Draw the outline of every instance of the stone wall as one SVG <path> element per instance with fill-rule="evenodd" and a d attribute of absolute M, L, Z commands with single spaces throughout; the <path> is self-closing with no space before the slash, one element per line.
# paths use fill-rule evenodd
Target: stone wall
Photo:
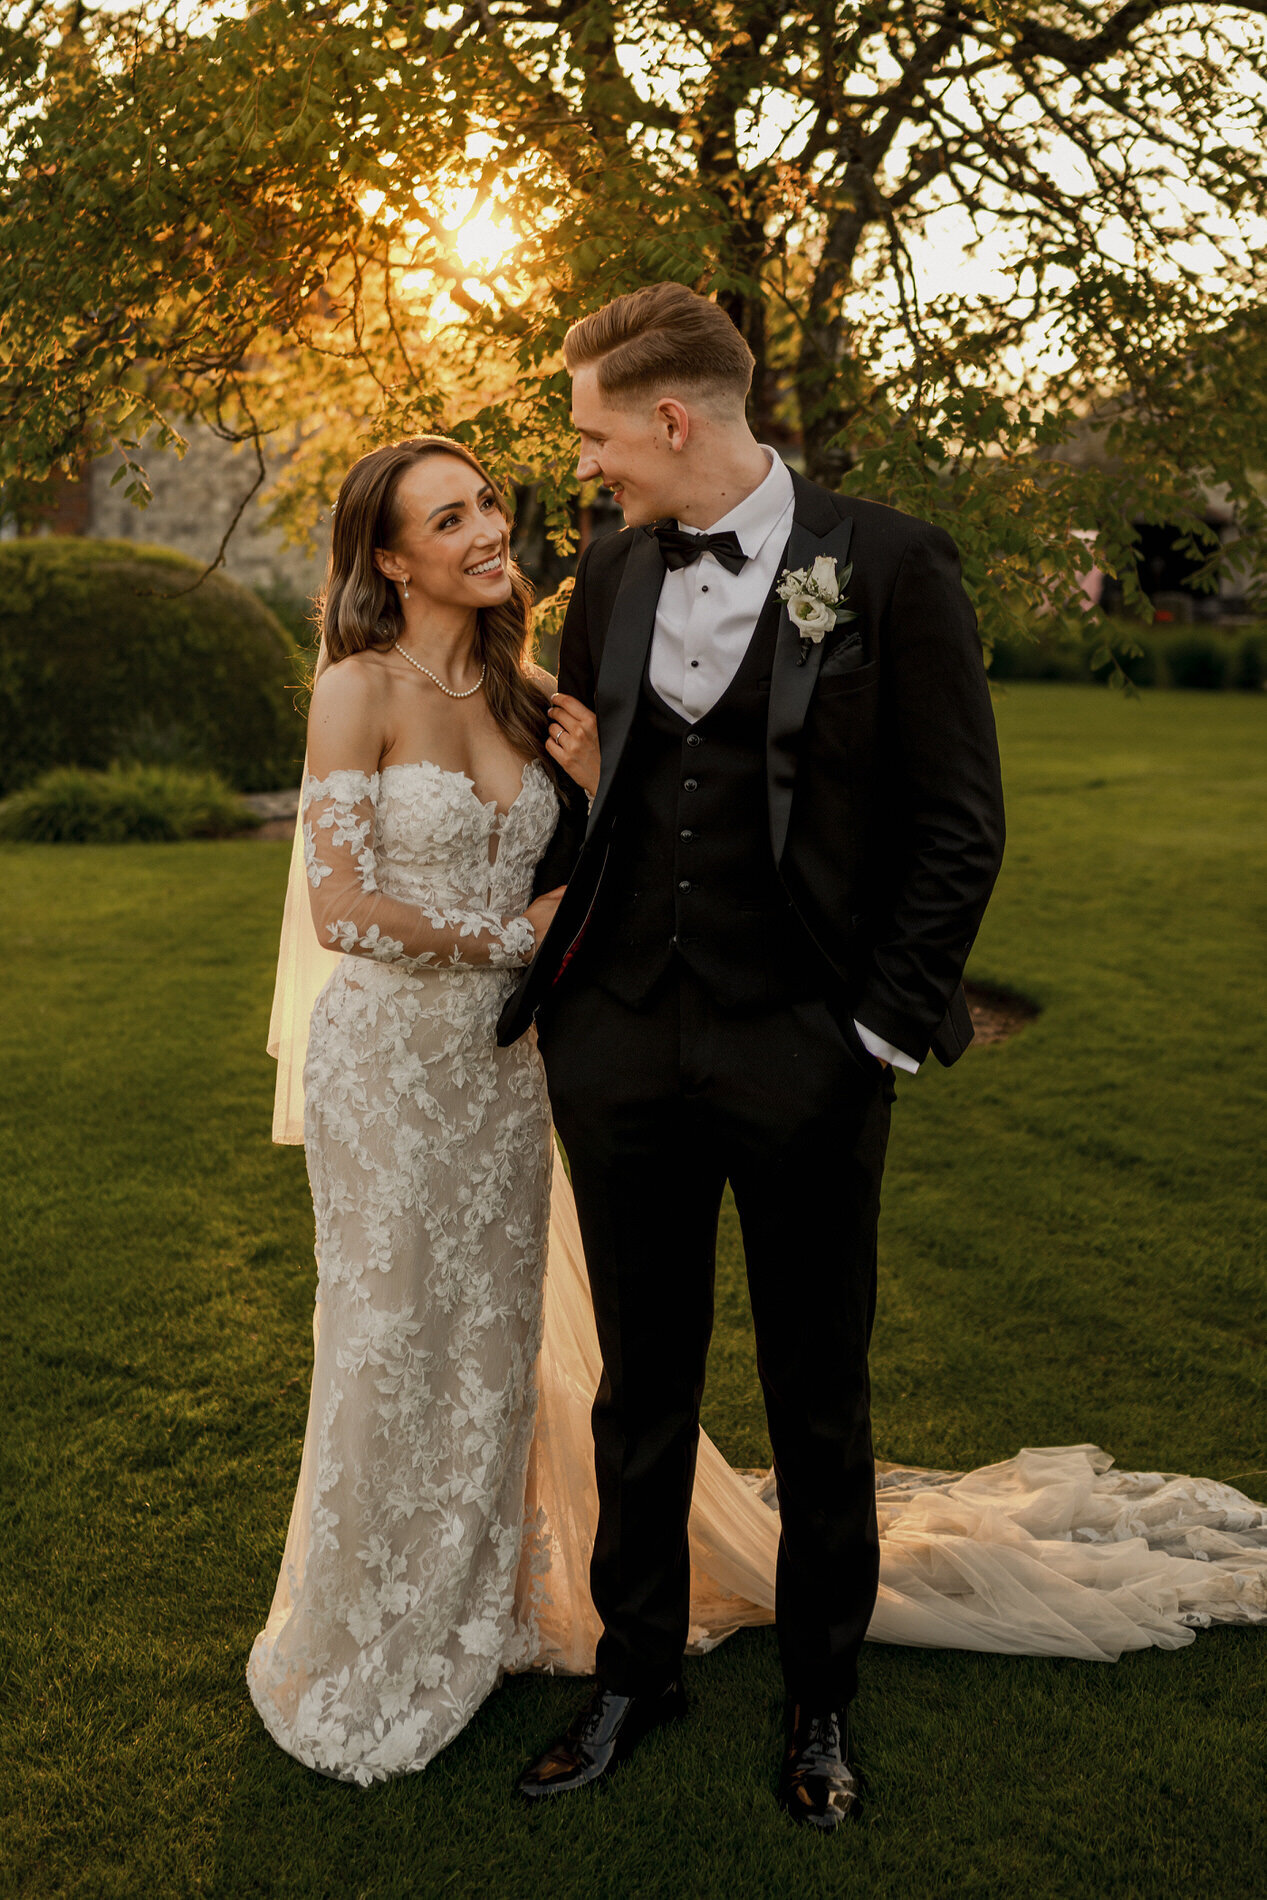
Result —
<path fill-rule="evenodd" d="M 189 432 L 189 446 L 183 458 L 170 451 L 147 450 L 141 457 L 153 488 L 153 500 L 142 510 L 125 498 L 126 481 L 110 487 L 118 463 L 113 457 L 95 462 L 84 480 L 89 502 L 79 513 L 86 524 L 70 531 L 163 545 L 209 563 L 234 512 L 256 477 L 253 450 L 224 443 L 208 429 L 194 426 Z M 225 569 L 231 577 L 253 587 L 305 596 L 315 591 L 324 575 L 329 523 L 320 521 L 314 531 L 315 554 L 289 544 L 267 521 L 269 482 L 249 502 L 226 550 Z M 264 458 L 274 480 L 284 460 L 274 447 Z"/>

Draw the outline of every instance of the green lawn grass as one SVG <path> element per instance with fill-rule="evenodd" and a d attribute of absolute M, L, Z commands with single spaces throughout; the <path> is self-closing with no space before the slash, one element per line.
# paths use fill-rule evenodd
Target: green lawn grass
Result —
<path fill-rule="evenodd" d="M 0 1881 L 22 1895 L 531 1896 L 531 1900 L 668 1896 L 1245 1896 L 1263 1892 L 1266 1632 L 1216 1630 L 1178 1654 L 1145 1653 L 1108 1666 L 867 1647 L 855 1733 L 871 1796 L 864 1823 L 840 1839 L 801 1838 L 773 1807 L 781 1687 L 771 1632 L 748 1632 L 687 1669 L 693 1719 L 649 1744 L 611 1787 L 538 1815 L 517 1810 L 510 1777 L 576 1704 L 574 1683 L 513 1679 L 426 1773 L 366 1794 L 319 1779 L 276 1751 L 249 1706 L 242 1669 L 274 1584 L 301 1444 L 310 1356 L 311 1220 L 301 1153 L 268 1144 L 272 1068 L 263 1050 L 287 847 L 234 842 L 157 847 L 6 847 L 6 975 L 0 1031 L 0 1344 L 3 1348 Z M 886 1457 L 956 1466 L 1009 1456 L 1021 1445 L 1097 1440 L 1128 1465 L 1204 1472 L 1267 1494 L 1261 1201 L 1264 849 L 1267 704 L 1253 697 L 1171 694 L 1128 700 L 1091 688 L 1025 685 L 998 702 L 1011 816 L 1008 862 L 972 965 L 976 976 L 1029 994 L 1044 1012 L 1013 1041 L 902 1084 L 887 1182 L 874 1372 L 877 1445 Z M 706 1425 L 738 1464 L 767 1459 L 733 1215 L 725 1222 Z"/>

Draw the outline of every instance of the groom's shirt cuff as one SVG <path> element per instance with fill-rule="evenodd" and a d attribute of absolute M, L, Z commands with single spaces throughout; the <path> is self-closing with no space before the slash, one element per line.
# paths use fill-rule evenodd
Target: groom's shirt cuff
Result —
<path fill-rule="evenodd" d="M 873 1057 L 886 1061 L 893 1067 L 912 1074 L 917 1074 L 920 1066 L 918 1061 L 871 1031 L 854 1018 L 854 1025 L 858 1035 L 864 1046 Z"/>

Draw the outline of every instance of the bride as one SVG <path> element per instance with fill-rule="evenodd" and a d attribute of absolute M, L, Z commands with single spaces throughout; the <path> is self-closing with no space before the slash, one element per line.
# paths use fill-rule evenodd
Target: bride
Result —
<path fill-rule="evenodd" d="M 339 491 L 270 1043 L 279 1060 L 275 1139 L 304 1140 L 317 1224 L 313 1384 L 299 1479 L 273 1605 L 247 1664 L 252 1699 L 273 1739 L 310 1768 L 361 1785 L 422 1768 L 458 1733 L 507 1669 L 592 1670 L 598 1629 L 587 1580 L 597 1503 L 589 1415 L 601 1364 L 571 1192 L 553 1141 L 543 1072 L 532 1035 L 500 1050 L 494 1028 L 510 986 L 548 927 L 561 893 L 531 894 L 561 808 L 598 784 L 594 718 L 530 663 L 529 590 L 510 560 L 508 510 L 478 461 L 456 443 L 428 436 L 375 450 L 356 464 Z M 1035 1450 L 967 1475 L 880 1468 L 881 1579 L 872 1640 L 1104 1660 L 1150 1645 L 1178 1648 L 1204 1623 L 1267 1620 L 1267 1512 L 1224 1485 L 1154 1473 L 1120 1474 L 1094 1445 Z M 691 1647 L 703 1651 L 741 1626 L 772 1622 L 779 1525 L 771 1484 L 735 1472 L 702 1436 L 691 1516 Z"/>
<path fill-rule="evenodd" d="M 549 1207 L 550 1117 L 541 1062 L 530 1039 L 502 1052 L 493 1032 L 514 971 L 531 959 L 561 892 L 531 900 L 534 872 L 557 825 L 562 774 L 544 748 L 549 679 L 527 663 L 529 590 L 510 562 L 507 512 L 481 466 L 458 445 L 427 437 L 374 451 L 355 465 L 339 493 L 322 615 L 323 665 L 313 689 L 301 816 L 304 868 L 317 940 L 339 956 L 311 1014 L 304 1079 L 304 1135 L 316 1217 L 318 1276 L 315 1370 L 299 1491 L 273 1611 L 249 1661 L 251 1694 L 275 1739 L 310 1766 L 362 1782 L 423 1765 L 469 1718 L 506 1666 L 532 1659 L 529 1623 L 515 1620 Z"/>

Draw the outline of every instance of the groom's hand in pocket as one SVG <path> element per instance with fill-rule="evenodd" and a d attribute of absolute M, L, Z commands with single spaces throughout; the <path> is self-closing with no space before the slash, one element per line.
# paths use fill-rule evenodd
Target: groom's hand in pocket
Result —
<path fill-rule="evenodd" d="M 549 755 L 592 799 L 597 790 L 600 775 L 601 759 L 595 714 L 579 700 L 569 695 L 557 693 L 551 696 L 546 744 Z"/>

